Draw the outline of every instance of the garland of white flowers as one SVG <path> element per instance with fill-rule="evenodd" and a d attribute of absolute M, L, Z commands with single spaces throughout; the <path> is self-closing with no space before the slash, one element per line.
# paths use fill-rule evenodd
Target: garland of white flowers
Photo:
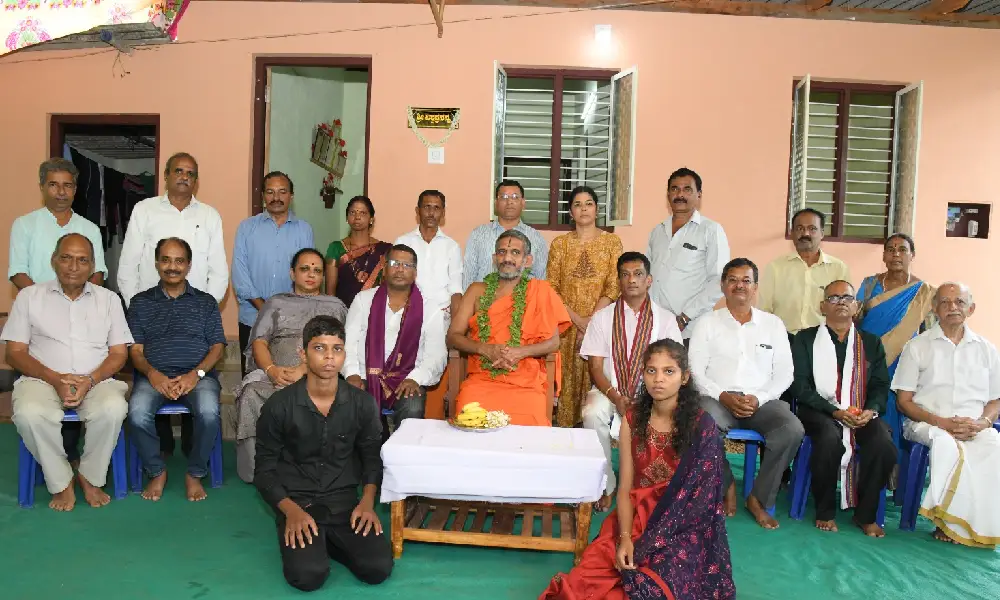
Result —
<path fill-rule="evenodd" d="M 452 135 L 458 126 L 460 118 L 460 109 L 456 109 L 448 131 L 438 142 L 432 142 L 427 140 L 419 130 L 415 120 L 414 108 L 408 105 L 407 110 L 409 127 L 411 128 L 418 139 L 426 148 L 434 148 L 442 146 Z"/>

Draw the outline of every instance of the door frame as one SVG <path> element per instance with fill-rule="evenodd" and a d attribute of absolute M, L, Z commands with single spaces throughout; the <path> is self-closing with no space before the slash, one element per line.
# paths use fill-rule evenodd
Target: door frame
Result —
<path fill-rule="evenodd" d="M 372 56 L 307 55 L 255 55 L 253 56 L 254 66 L 253 115 L 252 152 L 250 202 L 251 216 L 263 211 L 261 194 L 264 172 L 267 111 L 267 102 L 268 69 L 272 67 L 293 67 L 302 66 L 344 68 L 366 68 L 368 73 L 366 108 L 364 184 L 363 193 L 367 196 L 370 159 L 369 149 L 371 122 Z"/>
<path fill-rule="evenodd" d="M 155 167 L 153 171 L 155 193 L 159 195 L 159 173 L 161 140 L 160 135 L 160 115 L 135 113 L 123 114 L 56 114 L 52 113 L 50 117 L 50 130 L 49 157 L 62 157 L 67 125 L 85 125 L 106 126 L 110 127 L 135 125 L 150 126 L 154 127 L 156 143 L 154 150 Z"/>

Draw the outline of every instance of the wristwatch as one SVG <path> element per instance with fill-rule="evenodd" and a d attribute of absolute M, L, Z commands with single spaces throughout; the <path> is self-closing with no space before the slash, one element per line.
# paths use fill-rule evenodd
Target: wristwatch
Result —
<path fill-rule="evenodd" d="M 199 379 L 201 379 L 205 377 L 206 373 L 204 370 L 199 369 L 197 372 Z"/>

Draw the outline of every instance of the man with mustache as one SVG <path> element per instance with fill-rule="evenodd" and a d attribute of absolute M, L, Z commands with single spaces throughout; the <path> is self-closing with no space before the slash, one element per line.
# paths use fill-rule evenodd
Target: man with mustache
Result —
<path fill-rule="evenodd" d="M 392 409 L 393 430 L 406 418 L 423 418 L 427 387 L 434 385 L 439 381 L 447 363 L 444 315 L 439 306 L 428 301 L 415 281 L 419 264 L 416 252 L 406 245 L 397 244 L 388 252 L 384 278 L 380 286 L 359 292 L 351 304 L 346 321 L 346 357 L 342 372 L 347 382 L 371 394 L 382 409 Z M 384 435 L 388 436 L 388 428 L 383 428 Z"/>
<path fill-rule="evenodd" d="M 725 306 L 708 314 L 695 325 L 690 342 L 690 363 L 692 376 L 702 397 L 701 406 L 715 421 L 722 436 L 732 428 L 750 429 L 764 436 L 767 453 L 763 454 L 759 471 L 745 506 L 760 526 L 766 529 L 776 529 L 779 523 L 768 513 L 774 507 L 783 472 L 799 448 L 804 432 L 802 424 L 791 411 L 788 403 L 778 400 L 793 381 L 794 369 L 788 337 L 779 318 L 751 306 L 757 288 L 758 268 L 749 258 L 735 258 L 723 268 L 721 285 L 726 302 Z M 735 515 L 737 506 L 735 485 L 728 461 L 724 461 L 725 509 L 728 517 Z"/>
<path fill-rule="evenodd" d="M 78 481 L 90 506 L 102 507 L 111 501 L 102 488 L 106 481 L 109 463 L 125 417 L 127 385 L 113 378 L 127 360 L 127 346 L 133 342 L 118 296 L 90 282 L 94 263 L 94 248 L 89 239 L 79 233 L 69 233 L 58 239 L 50 258 L 57 279 L 27 287 L 17 295 L 0 338 L 6 341 L 6 362 L 22 374 L 13 389 L 13 421 L 25 445 L 41 466 L 47 487 L 52 496 L 49 507 L 60 512 L 72 510 L 76 501 L 74 483 Z M 63 448 L 61 422 L 66 409 L 75 409 L 85 425 L 84 452 L 75 473 Z"/>
<path fill-rule="evenodd" d="M 471 284 L 481 281 L 494 270 L 493 254 L 496 241 L 502 232 L 513 230 L 520 232 L 528 239 L 535 252 L 534 260 L 530 264 L 531 275 L 536 279 L 545 280 L 548 251 L 548 246 L 538 231 L 522 221 L 522 214 L 526 205 L 523 186 L 515 180 L 503 180 L 496 186 L 494 209 L 496 220 L 473 229 L 466 244 L 463 268 L 463 288 L 467 291 Z"/>
<path fill-rule="evenodd" d="M 683 339 L 674 314 L 656 304 L 647 293 L 653 280 L 649 274 L 650 263 L 647 257 L 639 252 L 630 251 L 622 254 L 617 261 L 617 271 L 621 294 L 616 302 L 594 313 L 581 345 L 580 356 L 587 361 L 593 387 L 587 395 L 582 414 L 584 427 L 595 430 L 607 458 L 605 494 L 595 507 L 600 513 L 609 509 L 617 485 L 611 459 L 611 437 L 617 438 L 622 418 L 636 398 L 642 374 L 642 359 L 650 343 L 667 338 L 683 343 Z"/>
<path fill-rule="evenodd" d="M 117 276 L 119 291 L 128 307 L 134 295 L 157 285 L 160 277 L 155 266 L 158 262 L 154 254 L 159 240 L 172 237 L 181 238 L 189 244 L 193 252 L 187 281 L 195 288 L 210 294 L 220 303 L 228 290 L 229 270 L 225 253 L 221 218 L 217 210 L 195 198 L 194 193 L 199 174 L 197 162 L 189 153 L 179 152 L 168 158 L 164 171 L 166 194 L 138 202 L 132 212 L 121 251 Z M 160 415 L 157 420 L 162 452 L 168 455 L 174 451 L 174 443 L 169 417 Z M 184 415 L 182 419 L 182 452 L 190 455 L 191 417 Z"/>
<path fill-rule="evenodd" d="M 562 300 L 545 280 L 531 278 L 529 271 L 533 263 L 532 243 L 526 235 L 515 229 L 500 234 L 495 243 L 494 271 L 482 281 L 470 285 L 452 322 L 447 337 L 448 345 L 468 355 L 467 377 L 459 389 L 453 411 L 460 412 L 465 404 L 476 401 L 486 410 L 501 410 L 509 414 L 511 424 L 550 426 L 552 417 L 546 392 L 546 355 L 558 351 L 560 334 L 570 326 L 570 319 Z M 561 370 L 557 357 L 554 374 L 555 392 L 558 396 Z"/>
<path fill-rule="evenodd" d="M 849 282 L 837 280 L 827 285 L 821 311 L 825 318 L 825 324 L 801 330 L 795 337 L 792 346 L 795 376 L 789 393 L 798 401 L 797 414 L 812 442 L 811 469 L 811 487 L 816 506 L 816 528 L 825 531 L 838 532 L 835 519 L 838 503 L 842 509 L 854 508 L 853 522 L 869 537 L 884 537 L 884 530 L 875 522 L 881 495 L 887 485 L 896 460 L 897 452 L 887 425 L 878 415 L 884 414 L 889 392 L 889 377 L 885 353 L 879 336 L 859 330 L 853 323 L 859 307 L 853 286 Z M 842 490 L 837 494 L 838 479 Z"/>
<path fill-rule="evenodd" d="M 295 254 L 303 248 L 314 247 L 313 229 L 309 223 L 296 217 L 290 208 L 294 197 L 294 185 L 287 174 L 274 170 L 263 177 L 262 202 L 265 211 L 246 219 L 239 224 L 235 239 L 232 270 L 232 281 L 239 308 L 239 338 L 242 372 L 246 375 L 246 355 L 250 334 L 257 317 L 257 312 L 273 294 L 292 292 L 292 281 L 288 274 L 288 265 Z"/>
<path fill-rule="evenodd" d="M 934 301 L 938 324 L 907 342 L 890 386 L 896 391 L 898 409 L 908 418 L 904 423 L 904 435 L 908 440 L 929 446 L 930 483 L 921 503 L 920 514 L 932 520 L 937 528 L 933 533 L 936 539 L 978 548 L 994 549 L 1000 539 L 1000 512 L 997 508 L 997 499 L 1000 494 L 1000 433 L 992 427 L 1000 415 L 1000 357 L 994 344 L 972 331 L 965 321 L 976 311 L 972 293 L 966 285 L 948 282 L 938 287 Z M 919 489 L 924 482 L 913 482 Z"/>
<path fill-rule="evenodd" d="M 157 410 L 166 402 L 179 402 L 190 408 L 193 419 L 193 436 L 185 483 L 187 500 L 201 501 L 207 497 L 200 480 L 208 474 L 208 460 L 219 432 L 220 409 L 219 405 L 220 385 L 213 367 L 222 358 L 226 343 L 218 304 L 212 296 L 195 288 L 186 280 L 191 267 L 192 249 L 184 239 L 173 237 L 160 240 L 155 247 L 156 270 L 161 274 L 159 284 L 134 296 L 128 310 L 128 320 L 135 342 L 129 353 L 136 372 L 129 404 L 128 418 L 132 443 L 137 447 L 143 469 L 149 480 L 141 496 L 154 502 L 161 497 L 167 478 L 165 463 L 160 453 L 160 441 L 154 421 Z"/>
<path fill-rule="evenodd" d="M 800 330 L 819 325 L 822 321 L 820 306 L 824 300 L 824 288 L 835 280 L 851 281 L 849 268 L 844 262 L 822 251 L 821 245 L 824 235 L 826 216 L 815 209 L 806 208 L 794 213 L 791 234 L 796 251 L 780 257 L 767 264 L 761 276 L 758 300 L 760 310 L 777 315 L 785 325 L 789 338 Z"/>
<path fill-rule="evenodd" d="M 654 227 L 650 234 L 646 253 L 651 263 L 651 275 L 653 279 L 650 295 L 657 304 L 677 315 L 677 323 L 687 340 L 691 334 L 689 323 L 712 310 L 722 296 L 717 285 L 723 268 L 730 256 L 728 240 L 721 225 L 700 213 L 702 194 L 702 179 L 695 171 L 682 167 L 671 174 L 668 180 L 667 198 L 671 217 Z"/>
<path fill-rule="evenodd" d="M 78 170 L 72 162 L 63 158 L 51 158 L 40 164 L 39 171 L 39 184 L 44 206 L 14 220 L 10 233 L 8 278 L 18 290 L 34 284 L 48 282 L 57 278 L 51 263 L 51 256 L 57 240 L 68 233 L 78 233 L 84 235 L 94 247 L 94 270 L 89 281 L 98 286 L 102 285 L 107 269 L 104 259 L 102 237 L 97 225 L 77 214 L 71 209 L 75 196 Z"/>

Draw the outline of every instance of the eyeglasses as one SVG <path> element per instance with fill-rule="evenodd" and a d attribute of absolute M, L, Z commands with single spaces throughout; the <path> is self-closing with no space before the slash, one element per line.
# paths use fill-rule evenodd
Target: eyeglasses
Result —
<path fill-rule="evenodd" d="M 387 262 L 388 266 L 393 267 L 398 267 L 409 270 L 414 269 L 418 266 L 414 263 L 404 262 L 394 259 L 389 259 Z"/>
<path fill-rule="evenodd" d="M 523 197 L 518 193 L 511 193 L 509 194 L 503 194 L 498 196 L 498 199 L 503 200 L 519 200 Z"/>
<path fill-rule="evenodd" d="M 826 302 L 833 304 L 849 304 L 855 300 L 854 296 L 850 295 L 835 295 L 826 297 Z"/>

